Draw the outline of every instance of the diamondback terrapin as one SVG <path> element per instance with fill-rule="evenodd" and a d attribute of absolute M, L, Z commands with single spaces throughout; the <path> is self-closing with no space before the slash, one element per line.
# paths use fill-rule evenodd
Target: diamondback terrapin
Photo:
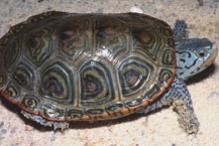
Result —
<path fill-rule="evenodd" d="M 45 126 L 52 126 L 55 128 L 67 128 L 70 121 L 91 121 L 115 119 L 139 112 L 147 113 L 167 105 L 173 105 L 178 114 L 178 120 L 181 127 L 188 133 L 197 133 L 199 124 L 194 112 L 190 95 L 183 80 L 199 72 L 214 62 L 217 53 L 217 49 L 213 48 L 211 43 L 204 39 L 186 39 L 184 33 L 185 28 L 182 22 L 177 23 L 175 27 L 175 31 L 180 33 L 173 33 L 168 24 L 163 21 L 147 15 L 134 13 L 108 14 L 85 14 L 58 12 L 53 12 L 44 13 L 34 16 L 23 22 L 12 27 L 7 34 L 2 37 L 0 41 L 0 89 L 1 97 L 20 108 L 24 116 L 37 122 Z M 177 42 L 177 49 L 175 50 L 174 35 Z"/>

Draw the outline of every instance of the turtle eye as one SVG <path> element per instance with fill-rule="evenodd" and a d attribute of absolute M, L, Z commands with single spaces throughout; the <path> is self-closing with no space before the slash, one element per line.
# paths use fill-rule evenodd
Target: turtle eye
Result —
<path fill-rule="evenodd" d="M 205 55 L 205 53 L 203 52 L 199 52 L 199 56 L 202 57 L 206 56 Z"/>

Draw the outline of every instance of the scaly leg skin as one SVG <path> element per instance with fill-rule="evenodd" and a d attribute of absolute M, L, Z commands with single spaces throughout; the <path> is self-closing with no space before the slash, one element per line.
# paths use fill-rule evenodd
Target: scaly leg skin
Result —
<path fill-rule="evenodd" d="M 157 110 L 163 107 L 173 105 L 173 109 L 175 110 L 178 115 L 178 121 L 180 126 L 186 133 L 191 134 L 196 134 L 198 131 L 199 127 L 199 123 L 194 111 L 192 104 L 191 96 L 190 95 L 183 80 L 176 78 L 173 83 L 169 90 L 160 98 L 156 101 L 147 106 L 142 112 L 146 114 L 153 111 Z"/>
<path fill-rule="evenodd" d="M 183 20 L 177 20 L 175 23 L 175 25 L 173 29 L 174 34 L 174 38 L 176 42 L 177 43 L 184 39 L 188 38 L 187 25 L 185 21 Z"/>
<path fill-rule="evenodd" d="M 44 119 L 40 116 L 36 115 L 33 115 L 24 111 L 21 111 L 21 112 L 25 117 L 34 121 L 42 125 L 46 126 L 53 127 L 54 130 L 60 129 L 61 131 L 65 131 L 64 130 L 69 128 L 69 123 L 65 122 L 58 122 L 52 121 L 48 121 Z"/>

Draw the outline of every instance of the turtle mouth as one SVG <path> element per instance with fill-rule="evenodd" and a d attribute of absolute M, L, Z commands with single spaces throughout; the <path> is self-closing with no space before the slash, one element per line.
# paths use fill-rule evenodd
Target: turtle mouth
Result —
<path fill-rule="evenodd" d="M 206 67 L 209 66 L 214 63 L 218 55 L 218 49 L 216 45 L 214 44 L 213 43 L 212 50 L 212 51 L 208 58 L 203 65 L 204 66 Z"/>

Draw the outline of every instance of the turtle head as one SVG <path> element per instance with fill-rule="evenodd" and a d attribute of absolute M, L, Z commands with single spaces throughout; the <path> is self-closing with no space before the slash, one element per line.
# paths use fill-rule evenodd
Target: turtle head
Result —
<path fill-rule="evenodd" d="M 197 74 L 202 71 L 208 67 L 212 64 L 213 64 L 217 56 L 218 52 L 218 50 L 215 44 L 212 43 L 212 42 L 205 38 L 199 39 L 193 38 L 195 39 L 186 39 L 179 42 L 178 43 L 176 46 L 177 69 L 177 76 L 185 80 Z"/>

